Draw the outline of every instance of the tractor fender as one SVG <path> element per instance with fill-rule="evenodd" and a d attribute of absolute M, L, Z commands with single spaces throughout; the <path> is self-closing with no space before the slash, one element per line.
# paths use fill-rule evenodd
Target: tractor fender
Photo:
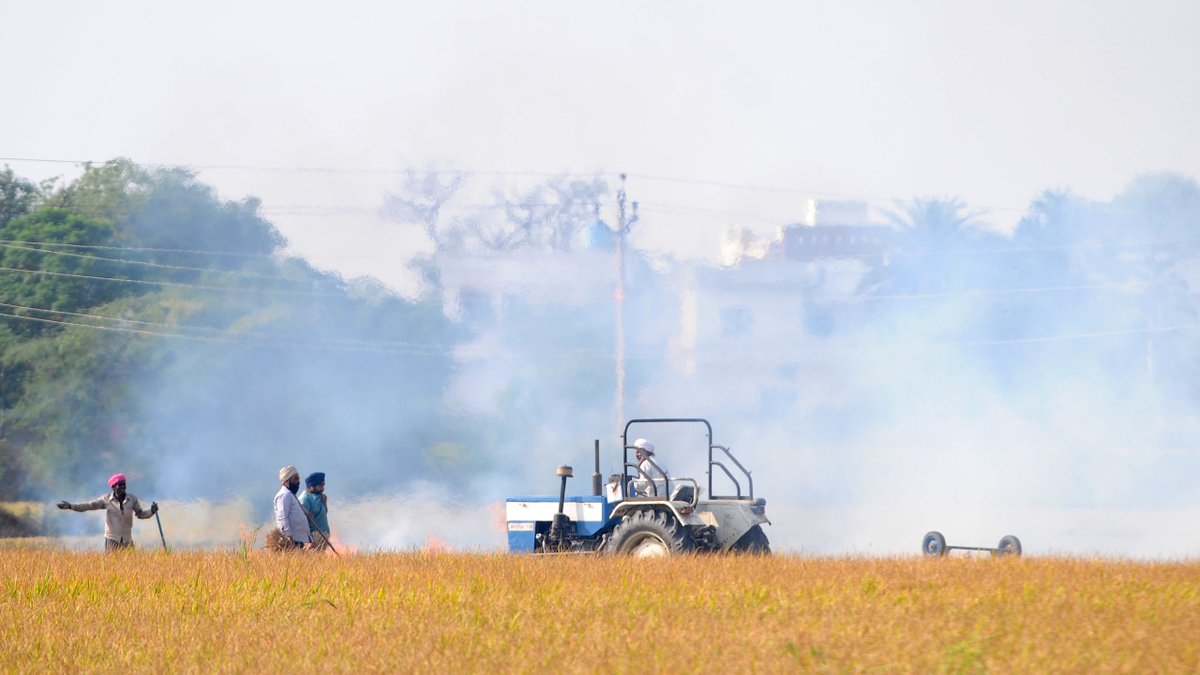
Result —
<path fill-rule="evenodd" d="M 753 503 L 743 500 L 712 500 L 699 502 L 693 515 L 704 524 L 716 527 L 717 541 L 722 550 L 729 550 L 748 532 L 753 528 L 770 522 L 763 513 L 755 511 Z"/>

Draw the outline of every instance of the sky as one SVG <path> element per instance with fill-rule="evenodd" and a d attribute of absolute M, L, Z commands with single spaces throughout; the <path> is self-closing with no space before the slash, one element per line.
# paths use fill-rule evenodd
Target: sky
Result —
<path fill-rule="evenodd" d="M 1108 199 L 1142 171 L 1200 172 L 1200 79 L 1194 76 L 1200 45 L 1194 38 L 1200 7 L 1190 2 L 881 2 L 639 3 L 633 2 L 397 3 L 218 2 L 6 3 L 0 9 L 0 57 L 9 65 L 0 112 L 0 158 L 26 178 L 77 175 L 75 160 L 103 161 L 120 155 L 142 163 L 192 166 L 227 199 L 257 196 L 296 254 L 351 277 L 369 274 L 410 295 L 417 287 L 404 262 L 431 248 L 420 227 L 381 220 L 377 209 L 407 167 L 467 172 L 478 190 L 511 190 L 558 172 L 629 176 L 629 196 L 641 202 L 641 219 L 631 242 L 643 249 L 682 258 L 718 259 L 721 235 L 733 225 L 764 234 L 802 218 L 808 198 L 863 198 L 877 211 L 918 196 L 958 196 L 998 230 L 1009 230 L 1041 190 L 1065 188 L 1094 199 Z"/>

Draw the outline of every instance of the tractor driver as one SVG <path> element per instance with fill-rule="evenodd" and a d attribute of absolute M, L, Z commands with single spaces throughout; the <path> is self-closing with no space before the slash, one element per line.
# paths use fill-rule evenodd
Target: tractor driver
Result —
<path fill-rule="evenodd" d="M 633 442 L 640 472 L 639 477 L 630 481 L 629 488 L 630 495 L 638 497 L 655 496 L 666 499 L 666 480 L 667 476 L 665 468 L 657 465 L 653 458 L 655 454 L 655 445 L 644 438 L 639 438 Z"/>

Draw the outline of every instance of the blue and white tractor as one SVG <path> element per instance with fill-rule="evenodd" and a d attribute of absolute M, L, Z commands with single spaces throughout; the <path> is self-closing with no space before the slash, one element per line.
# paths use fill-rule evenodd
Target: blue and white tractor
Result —
<path fill-rule="evenodd" d="M 765 499 L 755 497 L 751 474 L 726 447 L 713 443 L 712 427 L 707 420 L 698 418 L 631 419 L 622 433 L 622 473 L 612 475 L 606 485 L 601 485 L 599 440 L 595 441 L 595 467 L 591 496 L 566 496 L 567 480 L 574 475 L 571 466 L 558 466 L 557 475 L 561 480 L 559 496 L 515 497 L 505 500 L 509 552 L 536 553 L 602 553 L 641 556 L 665 556 L 693 552 L 738 552 L 770 554 L 770 545 L 761 525 L 770 523 L 765 514 Z M 707 440 L 707 485 L 703 488 L 695 478 L 669 476 L 651 457 L 630 461 L 637 448 L 630 443 L 630 429 L 638 425 L 703 425 Z M 721 492 L 714 492 L 714 479 Z"/>

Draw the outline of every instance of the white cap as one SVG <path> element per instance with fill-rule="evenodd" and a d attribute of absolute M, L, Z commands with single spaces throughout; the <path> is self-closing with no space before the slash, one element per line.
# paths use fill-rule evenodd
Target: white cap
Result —
<path fill-rule="evenodd" d="M 633 442 L 633 447 L 641 449 L 648 454 L 654 454 L 654 444 L 644 438 L 639 438 Z"/>

